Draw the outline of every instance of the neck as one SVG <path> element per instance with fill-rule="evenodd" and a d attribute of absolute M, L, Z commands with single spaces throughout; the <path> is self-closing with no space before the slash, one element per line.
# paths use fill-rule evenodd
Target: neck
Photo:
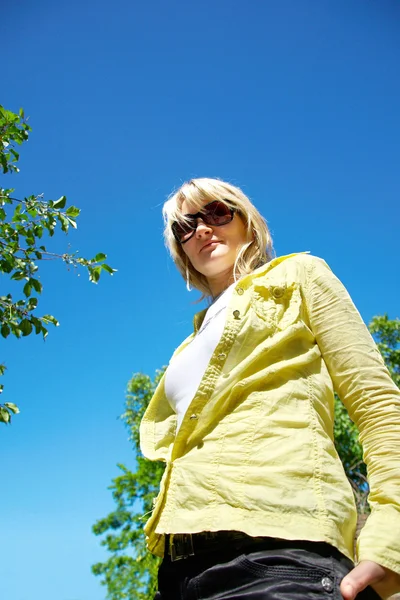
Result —
<path fill-rule="evenodd" d="M 208 277 L 207 280 L 213 299 L 220 295 L 224 291 L 234 282 L 234 277 L 232 271 L 229 269 L 228 271 L 217 276 L 213 277 Z"/>

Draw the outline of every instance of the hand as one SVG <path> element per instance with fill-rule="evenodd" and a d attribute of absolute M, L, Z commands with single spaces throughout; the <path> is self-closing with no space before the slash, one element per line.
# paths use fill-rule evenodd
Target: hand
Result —
<path fill-rule="evenodd" d="M 341 582 L 340 586 L 340 590 L 344 600 L 354 600 L 357 595 L 369 585 L 384 599 L 396 593 L 400 592 L 400 575 L 372 561 L 363 560 L 345 576 Z"/>

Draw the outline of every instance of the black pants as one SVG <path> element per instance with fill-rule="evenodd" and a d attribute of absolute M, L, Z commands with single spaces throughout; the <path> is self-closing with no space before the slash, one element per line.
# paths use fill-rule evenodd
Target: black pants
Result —
<path fill-rule="evenodd" d="M 327 544 L 316 542 L 291 542 L 269 538 L 264 541 L 235 543 L 174 562 L 167 555 L 160 567 L 158 579 L 159 589 L 154 600 L 305 600 L 342 600 L 339 588 L 341 580 L 353 567 L 353 563 L 334 548 Z M 379 595 L 369 587 L 356 597 L 361 600 L 380 600 Z"/>

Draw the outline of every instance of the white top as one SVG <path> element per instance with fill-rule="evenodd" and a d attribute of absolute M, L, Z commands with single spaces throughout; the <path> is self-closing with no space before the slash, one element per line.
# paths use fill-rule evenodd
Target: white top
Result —
<path fill-rule="evenodd" d="M 165 381 L 165 391 L 168 401 L 178 417 L 177 430 L 179 429 L 185 414 L 195 394 L 214 351 L 222 335 L 225 324 L 227 306 L 236 284 L 233 283 L 219 296 L 207 310 L 202 324 L 197 334 L 189 344 L 176 356 L 172 358 L 166 372 Z"/>

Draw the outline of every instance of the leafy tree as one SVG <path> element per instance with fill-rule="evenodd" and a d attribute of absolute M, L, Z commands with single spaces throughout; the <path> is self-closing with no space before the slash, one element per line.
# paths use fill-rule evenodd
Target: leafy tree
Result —
<path fill-rule="evenodd" d="M 359 434 L 358 429 L 351 420 L 343 404 L 335 393 L 334 422 L 334 436 L 336 449 L 340 457 L 346 473 L 352 487 L 356 502 L 359 514 L 364 514 L 369 512 L 367 499 L 369 490 L 367 479 L 367 471 L 366 466 L 363 460 L 363 451 L 358 439 Z"/>
<path fill-rule="evenodd" d="M 400 388 L 400 319 L 389 320 L 388 315 L 386 314 L 380 316 L 375 316 L 369 325 L 369 329 L 374 338 L 396 385 Z"/>
<path fill-rule="evenodd" d="M 44 243 L 53 236 L 57 228 L 67 234 L 70 227 L 77 228 L 76 219 L 81 211 L 74 206 L 66 207 L 67 203 L 65 195 L 56 200 L 45 201 L 41 195 L 32 195 L 19 200 L 14 195 L 14 188 L 0 188 L 0 272 L 21 286 L 16 298 L 10 293 L 0 296 L 0 334 L 5 339 L 11 334 L 18 338 L 28 336 L 33 333 L 47 337 L 49 324 L 58 326 L 58 322 L 54 316 L 48 314 L 37 316 L 38 298 L 42 291 L 39 273 L 39 265 L 42 260 L 59 259 L 70 267 L 77 268 L 82 267 L 87 269 L 90 281 L 97 283 L 103 270 L 111 274 L 116 271 L 103 261 L 108 257 L 100 252 L 91 259 L 79 257 L 77 252 L 60 254 L 49 251 Z M 22 109 L 16 114 L 0 106 L 0 169 L 3 175 L 19 173 L 18 162 L 19 158 L 18 147 L 28 139 L 31 128 L 28 124 Z M 20 412 L 14 403 L 4 402 L 0 407 L 0 421 L 7 424 L 11 422 L 11 415 Z M 4 374 L 6 366 L 0 363 L 0 375 Z M 4 386 L 0 385 L 0 394 Z M 14 289 L 14 283 L 9 285 Z"/>
<path fill-rule="evenodd" d="M 107 588 L 107 597 L 111 600 L 153 600 L 156 584 L 156 573 L 159 561 L 146 550 L 144 535 L 142 529 L 152 506 L 152 498 L 157 495 L 159 483 L 164 467 L 162 463 L 148 461 L 141 455 L 139 445 L 139 424 L 161 376 L 160 371 L 153 380 L 147 375 L 135 374 L 128 385 L 126 408 L 122 418 L 129 431 L 136 460 L 136 471 L 132 472 L 123 465 L 118 465 L 123 473 L 114 479 L 111 488 L 117 508 L 105 518 L 99 520 L 92 529 L 96 535 L 106 535 L 101 543 L 112 554 L 105 562 L 95 564 L 92 568 L 94 574 L 103 577 L 102 582 Z M 368 510 L 367 499 L 368 489 L 366 478 L 366 467 L 362 459 L 362 450 L 358 440 L 358 430 L 349 417 L 341 401 L 336 397 L 335 410 L 335 443 L 354 491 L 359 512 L 365 514 Z M 399 384 L 400 362 L 400 355 L 398 347 L 400 343 L 400 319 L 391 320 L 385 315 L 376 317 L 371 322 L 369 327 L 395 381 Z"/>
<path fill-rule="evenodd" d="M 95 564 L 92 568 L 93 574 L 103 576 L 102 583 L 107 586 L 108 597 L 113 600 L 121 600 L 127 598 L 131 600 L 146 600 L 153 597 L 156 590 L 156 576 L 159 560 L 147 551 L 143 529 L 144 522 L 152 508 L 153 498 L 157 495 L 159 483 L 164 469 L 164 463 L 149 461 L 142 456 L 139 445 L 139 425 L 146 408 L 162 375 L 162 371 L 158 371 L 154 379 L 144 374 L 135 374 L 128 384 L 125 411 L 121 417 L 129 431 L 129 438 L 132 443 L 136 461 L 136 471 L 132 472 L 123 465 L 117 465 L 123 473 L 114 479 L 111 488 L 113 497 L 116 503 L 116 509 L 105 518 L 97 521 L 93 528 L 95 535 L 107 534 L 101 543 L 112 555 L 106 562 Z"/>
<path fill-rule="evenodd" d="M 347 476 L 352 486 L 359 514 L 364 514 L 369 512 L 367 499 L 369 490 L 367 480 L 367 470 L 363 458 L 362 448 L 358 439 L 359 433 L 357 428 L 350 418 L 340 399 L 336 395 L 335 402 L 335 421 L 334 432 L 336 448 L 344 466 Z M 400 319 L 389 320 L 388 314 L 380 316 L 374 316 L 369 325 L 369 329 L 374 338 L 387 366 L 392 378 L 397 386 L 400 386 Z"/>

